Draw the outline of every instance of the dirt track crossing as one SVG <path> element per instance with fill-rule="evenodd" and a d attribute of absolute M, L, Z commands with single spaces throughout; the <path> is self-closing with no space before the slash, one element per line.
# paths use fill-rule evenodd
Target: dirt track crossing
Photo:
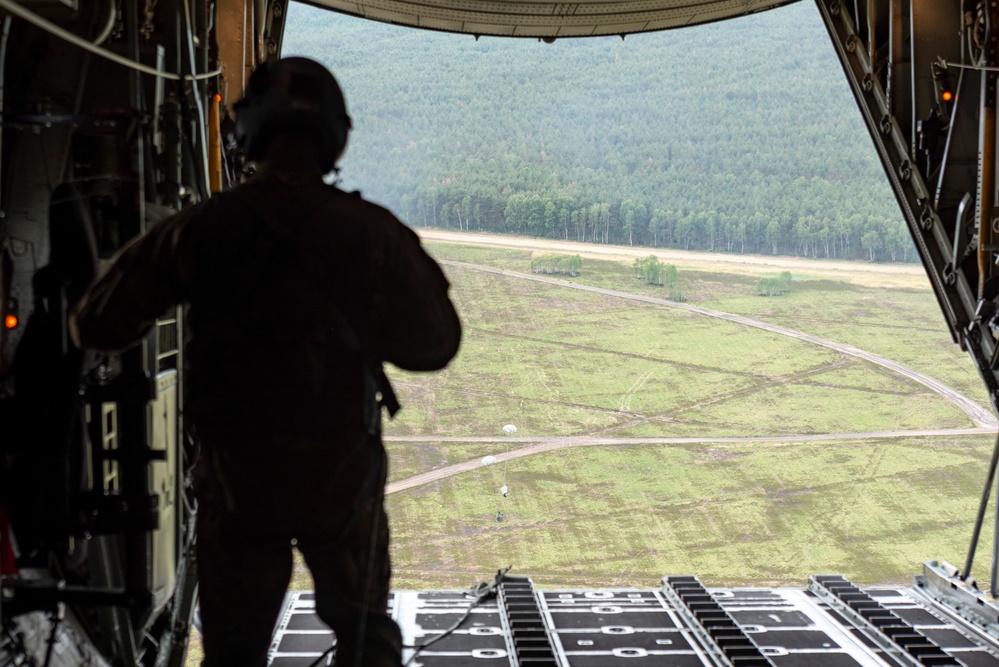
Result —
<path fill-rule="evenodd" d="M 912 437 L 991 435 L 995 433 L 993 428 L 979 428 L 874 432 L 864 433 L 818 434 L 775 436 L 684 438 L 645 438 L 576 436 L 541 438 L 511 437 L 388 436 L 383 439 L 388 442 L 413 443 L 417 442 L 450 443 L 497 443 L 498 447 L 519 444 L 527 445 L 520 448 L 494 454 L 497 463 L 560 449 L 588 446 L 655 445 L 784 443 L 841 440 L 870 440 Z M 387 484 L 386 495 L 420 486 L 483 467 L 480 458 L 470 460 L 433 470 Z"/>
<path fill-rule="evenodd" d="M 999 423 L 992 412 L 939 381 L 895 362 L 855 347 L 746 317 L 668 300 L 580 284 L 554 278 L 454 261 L 439 260 L 440 264 L 527 280 L 619 298 L 683 310 L 787 336 L 876 364 L 921 384 L 958 406 L 976 424 L 976 428 L 853 433 L 734 437 L 674 438 L 601 437 L 597 436 L 535 437 L 455 437 L 429 436 L 385 436 L 385 442 L 495 443 L 499 446 L 524 445 L 518 448 L 494 454 L 498 463 L 560 449 L 587 446 L 658 445 L 782 443 L 844 440 L 870 440 L 912 437 L 993 435 Z M 480 458 L 439 468 L 388 484 L 385 491 L 389 494 L 420 486 L 483 467 Z"/>
<path fill-rule="evenodd" d="M 527 280 L 614 297 L 678 309 L 751 327 L 790 337 L 824 347 L 881 366 L 921 384 L 958 406 L 978 427 L 992 429 L 999 427 L 999 421 L 993 413 L 952 388 L 933 378 L 908 368 L 898 363 L 852 346 L 832 341 L 791 329 L 737 315 L 663 299 L 580 284 L 554 278 L 454 261 L 439 260 L 440 264 Z"/>

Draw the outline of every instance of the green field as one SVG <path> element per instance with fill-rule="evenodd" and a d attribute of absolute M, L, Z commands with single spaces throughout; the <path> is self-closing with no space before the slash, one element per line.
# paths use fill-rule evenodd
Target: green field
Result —
<path fill-rule="evenodd" d="M 993 440 L 991 435 L 795 441 L 794 435 L 972 427 L 966 414 L 923 386 L 868 362 L 783 336 L 674 309 L 460 268 L 446 267 L 466 330 L 461 353 L 445 372 L 428 375 L 391 372 L 405 410 L 389 426 L 390 481 L 530 445 L 503 439 L 502 425 L 515 422 L 519 436 L 684 437 L 777 436 L 774 442 L 586 446 L 549 451 L 474 470 L 390 495 L 387 502 L 393 534 L 394 589 L 465 588 L 509 564 L 542 587 L 657 586 L 662 575 L 696 573 L 708 586 L 802 586 L 812 573 L 838 572 L 861 584 L 906 584 L 928 558 L 963 565 Z M 847 283 L 795 275 L 789 295 L 756 297 L 757 278 L 719 266 L 680 270 L 692 304 L 751 317 L 870 351 L 939 379 L 985 405 L 984 390 L 970 362 L 951 341 L 930 290 L 887 288 L 854 280 Z M 532 252 L 431 243 L 437 258 L 528 273 Z M 586 259 L 577 283 L 661 298 L 663 290 L 638 283 L 628 263 Z M 975 575 L 986 586 L 992 522 L 987 521 Z M 494 442 L 404 441 L 410 436 L 490 436 Z M 299 559 L 292 587 L 311 589 L 309 574 Z M 201 642 L 194 632 L 188 664 L 198 664 Z M 511 491 L 506 499 L 497 490 L 505 480 Z"/>
<path fill-rule="evenodd" d="M 930 557 L 962 564 L 992 442 L 992 436 L 949 436 L 833 441 L 578 447 L 537 454 L 393 494 L 389 499 L 396 588 L 466 587 L 508 563 L 543 586 L 655 586 L 663 574 L 695 573 L 710 585 L 802 585 L 811 572 L 838 572 L 864 584 L 906 582 Z M 960 409 L 921 385 L 871 363 L 792 338 L 683 311 L 458 267 L 446 267 L 465 327 L 462 351 L 446 371 L 431 376 L 392 372 L 405 409 L 386 431 L 391 436 L 493 436 L 497 443 L 393 442 L 391 480 L 523 446 L 502 442 L 503 424 L 516 423 L 519 435 L 539 439 L 562 436 L 643 437 L 772 436 L 972 427 Z M 704 266 L 681 272 L 692 304 L 748 316 L 869 350 L 939 379 L 984 404 L 984 392 L 969 360 L 952 344 L 931 292 L 795 277 L 789 295 L 756 297 L 756 278 Z M 528 272 L 532 252 L 430 243 L 437 258 Z M 628 263 L 586 259 L 577 283 L 660 297 L 663 290 L 638 283 Z M 505 474 L 511 490 L 508 499 L 497 493 Z M 496 523 L 496 510 L 503 509 L 507 520 Z"/>
<path fill-rule="evenodd" d="M 803 341 L 687 312 L 460 268 L 450 268 L 456 300 L 466 328 L 460 357 L 443 373 L 430 377 L 396 373 L 407 408 L 389 430 L 394 435 L 482 436 L 494 434 L 499 426 L 513 420 L 525 434 L 549 436 L 593 434 L 678 436 L 799 434 L 972 426 L 964 413 L 921 385 L 873 365 Z"/>
<path fill-rule="evenodd" d="M 661 575 L 695 573 L 710 585 L 803 585 L 809 573 L 836 572 L 862 583 L 904 582 L 930 557 L 962 563 L 988 451 L 987 439 L 902 439 L 884 442 L 842 441 L 835 443 L 600 447 L 563 450 L 510 462 L 505 472 L 511 492 L 505 500 L 495 490 L 504 472 L 485 469 L 389 497 L 394 535 L 395 588 L 464 586 L 509 563 L 544 587 L 656 586 Z M 495 522 L 497 508 L 506 512 L 506 522 Z"/>

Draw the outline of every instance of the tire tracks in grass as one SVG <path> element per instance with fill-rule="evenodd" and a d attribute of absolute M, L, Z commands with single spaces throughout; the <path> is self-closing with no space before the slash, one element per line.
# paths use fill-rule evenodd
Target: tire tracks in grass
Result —
<path fill-rule="evenodd" d="M 846 362 L 845 357 L 840 356 L 835 361 L 786 375 L 774 377 L 761 377 L 755 385 L 732 391 L 724 394 L 716 395 L 706 399 L 679 406 L 670 415 L 680 415 L 687 412 L 695 411 L 707 406 L 739 398 L 745 398 L 769 389 L 799 382 L 810 377 L 823 374 L 841 368 Z M 675 418 L 667 415 L 653 415 L 644 420 L 648 421 L 658 419 L 668 419 L 675 422 Z M 611 432 L 619 427 L 612 427 L 602 432 Z M 629 428 L 638 424 L 628 424 Z"/>
<path fill-rule="evenodd" d="M 581 284 L 554 278 L 448 260 L 439 260 L 444 265 L 536 282 L 681 310 L 754 328 L 789 337 L 823 347 L 879 365 L 921 384 L 958 406 L 979 427 L 998 428 L 999 424 L 995 414 L 936 379 L 911 369 L 901 364 L 849 345 L 835 342 L 792 329 L 738 315 L 669 300 Z"/>
<path fill-rule="evenodd" d="M 471 443 L 521 444 L 526 446 L 495 454 L 496 464 L 537 454 L 575 447 L 598 446 L 721 444 L 740 444 L 806 442 L 841 440 L 877 440 L 916 437 L 995 435 L 995 431 L 989 428 L 979 427 L 964 429 L 929 429 L 856 433 L 729 437 L 659 437 L 608 437 L 574 436 L 538 438 L 520 437 L 457 437 L 435 436 L 384 436 L 384 442 L 416 443 L 420 442 L 449 443 Z M 427 484 L 483 467 L 480 459 L 474 459 L 412 476 L 386 485 L 386 494 L 395 493 Z"/>
<path fill-rule="evenodd" d="M 621 395 L 616 408 L 603 407 L 595 405 L 575 403 L 554 398 L 532 398 L 532 402 L 615 415 L 629 420 L 594 431 L 594 435 L 600 435 L 650 422 L 675 423 L 686 421 L 673 416 L 723 401 L 746 397 L 775 387 L 793 383 L 811 384 L 835 389 L 844 387 L 814 382 L 806 382 L 809 378 L 842 368 L 847 362 L 847 355 L 841 355 L 832 362 L 781 376 L 771 376 L 720 369 L 713 367 L 627 353 L 604 350 L 590 346 L 550 341 L 517 334 L 513 334 L 484 330 L 490 335 L 497 337 L 507 337 L 587 351 L 608 353 L 617 356 L 640 359 L 649 363 L 699 370 L 710 370 L 729 374 L 753 381 L 752 385 L 701 401 L 697 401 L 678 406 L 670 414 L 641 414 L 630 409 L 630 400 L 635 392 L 630 389 Z M 459 392 L 465 395 L 509 400 L 523 398 L 513 394 L 443 386 L 436 386 L 436 390 Z M 393 382 L 397 387 L 423 388 L 423 384 L 404 381 Z M 879 392 L 907 396 L 909 392 Z M 875 391 L 868 388 L 845 387 L 860 390 Z M 639 379 L 649 380 L 645 373 Z M 423 405 L 422 399 L 417 398 L 418 404 Z M 552 395 L 558 395 L 557 391 L 551 390 Z"/>
<path fill-rule="evenodd" d="M 832 503 L 825 514 L 831 517 L 843 516 L 840 507 L 876 480 L 904 480 L 909 477 L 920 475 L 921 471 L 878 471 L 885 452 L 873 451 L 866 467 L 868 474 L 862 477 L 807 485 L 792 489 L 773 490 L 763 489 L 749 495 L 760 499 L 766 506 L 761 520 L 764 531 L 760 535 L 764 538 L 780 533 L 780 518 L 788 514 L 784 503 L 791 502 L 798 496 L 832 494 L 823 498 L 823 503 Z M 730 503 L 734 498 L 714 496 L 671 502 L 660 502 L 648 507 L 650 513 L 660 513 L 677 518 L 676 523 L 691 523 L 697 513 Z M 490 519 L 477 528 L 480 534 L 485 531 L 500 531 L 514 534 L 524 530 L 537 528 L 549 533 L 556 529 L 565 529 L 578 523 L 588 521 L 588 517 L 581 514 L 562 515 L 541 522 L 494 524 Z M 606 571 L 588 567 L 586 571 L 590 574 L 601 572 L 616 578 L 634 576 L 635 571 L 641 569 L 639 563 L 657 550 L 655 546 L 641 549 L 633 558 L 619 555 L 587 558 L 585 562 L 597 566 L 606 566 L 611 562 L 627 562 L 622 569 Z M 617 525 L 619 516 L 624 524 L 636 515 L 633 507 L 601 511 L 601 520 L 610 525 Z M 823 524 L 826 535 L 836 535 L 835 542 L 839 544 L 851 544 L 856 540 L 850 535 L 846 534 L 835 520 Z M 967 465 L 962 462 L 940 466 L 934 470 L 961 470 Z M 900 523 L 889 535 L 906 535 L 912 529 Z M 716 536 L 715 540 L 726 545 L 729 541 Z M 474 574 L 469 571 L 453 570 L 453 573 Z M 411 568 L 409 572 L 418 574 L 425 571 Z M 447 539 L 439 539 L 438 544 L 447 545 Z M 710 533 L 701 533 L 706 540 L 711 538 Z M 627 544 L 642 544 L 640 539 Z M 461 558 L 454 560 L 454 566 L 461 562 Z M 843 490 L 854 489 L 854 495 Z M 585 561 L 574 561 L 577 565 Z"/>
<path fill-rule="evenodd" d="M 653 371 L 646 371 L 619 397 L 618 404 L 618 409 L 623 412 L 631 412 L 631 401 L 634 396 L 641 388 L 653 375 Z"/>
<path fill-rule="evenodd" d="M 553 399 L 537 398 L 533 397 L 528 399 L 535 403 L 542 403 L 587 411 L 598 412 L 627 417 L 641 417 L 642 415 L 617 409 Z M 439 387 L 438 389 L 457 392 L 470 396 L 514 400 L 524 399 L 525 397 L 513 394 L 475 390 L 471 389 L 448 387 Z M 402 382 L 393 382 L 393 386 L 410 387 L 419 387 L 418 383 L 400 381 Z"/>
<path fill-rule="evenodd" d="M 496 338 L 521 340 L 562 349 L 576 350 L 593 354 L 601 354 L 659 364 L 664 364 L 693 371 L 707 371 L 754 379 L 765 377 L 757 373 L 728 369 L 712 366 L 629 352 L 564 341 L 552 340 L 518 333 L 502 331 L 473 326 L 466 326 L 465 331 L 472 332 Z"/>

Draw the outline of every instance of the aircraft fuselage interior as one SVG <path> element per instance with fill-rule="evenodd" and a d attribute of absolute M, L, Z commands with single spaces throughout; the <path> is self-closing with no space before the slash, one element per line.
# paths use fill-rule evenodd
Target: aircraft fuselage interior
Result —
<path fill-rule="evenodd" d="M 189 479 L 197 453 L 183 420 L 185 315 L 182 307 L 164 315 L 142 343 L 116 356 L 76 350 L 67 334 L 67 313 L 109 257 L 156 221 L 238 183 L 243 161 L 232 138 L 232 109 L 255 65 L 280 56 L 289 0 L 0 0 L 0 542 L 0 625 L 0 665 L 183 666 L 196 601 L 197 569 L 193 554 L 195 509 Z M 864 590 L 835 575 L 814 575 L 804 589 L 708 589 L 694 576 L 665 574 L 661 586 L 647 590 L 540 591 L 527 579 L 507 575 L 496 582 L 495 595 L 463 617 L 469 600 L 458 592 L 396 591 L 390 603 L 411 644 L 460 619 L 455 633 L 416 656 L 413 665 L 477 665 L 485 659 L 508 665 L 610 666 L 629 662 L 712 667 L 826 665 L 999 665 L 999 607 L 995 591 L 978 590 L 971 573 L 999 458 L 998 448 L 986 470 L 980 512 L 969 519 L 969 559 L 954 566 L 928 559 L 912 588 Z M 815 0 L 953 338 L 977 368 L 996 410 L 999 403 L 999 221 L 997 130 L 999 66 L 999 8 L 994 0 Z M 376 21 L 458 34 L 550 41 L 677 29 L 740 17 L 786 4 L 785 0 L 609 0 L 598 2 L 432 0 L 315 0 L 312 5 Z M 309 665 L 325 655 L 333 640 L 316 621 L 307 594 L 292 594 L 274 636 L 271 665 Z"/>

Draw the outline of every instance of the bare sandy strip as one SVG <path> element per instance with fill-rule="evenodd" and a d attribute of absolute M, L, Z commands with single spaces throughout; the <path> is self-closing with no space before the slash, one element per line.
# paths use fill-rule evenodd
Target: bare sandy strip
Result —
<path fill-rule="evenodd" d="M 630 262 L 637 258 L 654 254 L 661 260 L 689 270 L 717 270 L 760 277 L 764 274 L 790 271 L 795 279 L 831 279 L 865 286 L 888 287 L 930 290 L 930 283 L 922 266 L 917 264 L 882 264 L 856 261 L 813 259 L 783 256 L 747 255 L 688 251 L 666 248 L 620 246 L 475 232 L 460 232 L 436 229 L 419 228 L 415 230 L 424 240 L 442 242 L 526 250 L 534 252 L 564 252 L 597 259 Z"/>

